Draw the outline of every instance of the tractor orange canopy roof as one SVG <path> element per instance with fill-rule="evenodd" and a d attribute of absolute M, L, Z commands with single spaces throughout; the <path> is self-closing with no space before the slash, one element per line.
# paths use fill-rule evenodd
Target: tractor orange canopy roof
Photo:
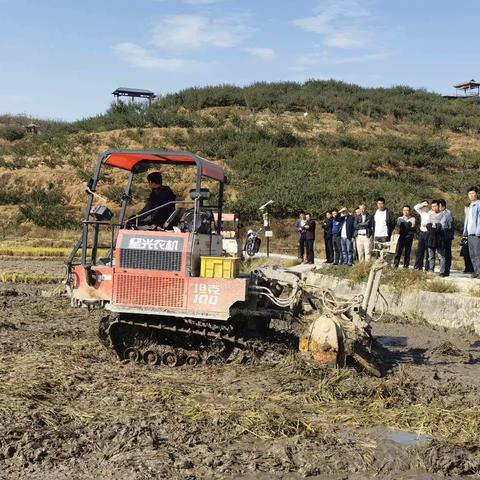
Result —
<path fill-rule="evenodd" d="M 225 176 L 222 167 L 212 162 L 202 158 L 189 152 L 155 151 L 112 150 L 105 153 L 104 163 L 108 165 L 126 170 L 131 171 L 141 162 L 145 162 L 163 164 L 171 164 L 196 165 L 199 170 L 201 175 L 221 182 L 225 182 Z"/>

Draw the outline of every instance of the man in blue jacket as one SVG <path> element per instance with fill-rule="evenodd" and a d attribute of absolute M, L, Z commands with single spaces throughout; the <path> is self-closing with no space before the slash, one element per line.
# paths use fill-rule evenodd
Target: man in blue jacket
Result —
<path fill-rule="evenodd" d="M 334 259 L 333 264 L 336 265 L 341 264 L 342 255 L 341 254 L 341 240 L 340 236 L 342 224 L 340 220 L 340 216 L 336 208 L 332 210 L 332 237 L 334 252 Z"/>
<path fill-rule="evenodd" d="M 470 203 L 466 215 L 464 225 L 463 235 L 468 238 L 468 248 L 474 271 L 471 278 L 479 278 L 480 274 L 480 204 L 478 196 L 478 187 L 470 187 L 468 191 L 468 196 Z"/>
<path fill-rule="evenodd" d="M 340 216 L 340 220 L 342 224 L 341 228 L 340 237 L 341 240 L 342 258 L 341 264 L 351 266 L 353 265 L 353 248 L 354 226 L 354 217 L 350 215 L 348 209 L 344 207 L 339 212 Z"/>

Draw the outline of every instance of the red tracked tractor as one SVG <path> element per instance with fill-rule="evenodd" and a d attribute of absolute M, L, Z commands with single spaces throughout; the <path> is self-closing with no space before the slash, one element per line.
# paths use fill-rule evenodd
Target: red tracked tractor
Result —
<path fill-rule="evenodd" d="M 223 216 L 225 174 L 219 165 L 187 152 L 109 150 L 100 154 L 94 173 L 87 186 L 87 201 L 82 226 L 82 234 L 67 260 L 66 286 L 73 307 L 103 308 L 110 313 L 99 324 L 99 336 L 104 345 L 114 350 L 120 359 L 172 366 L 241 361 L 260 355 L 267 349 L 280 345 L 296 348 L 306 356 L 321 363 L 342 366 L 353 363 L 376 375 L 381 375 L 381 366 L 373 352 L 373 341 L 370 331 L 370 322 L 377 296 L 381 272 L 385 264 L 382 255 L 373 266 L 364 296 L 339 301 L 331 291 L 316 287 L 318 276 L 314 271 L 305 273 L 282 268 L 257 268 L 247 274 L 239 273 L 239 259 L 230 248 L 224 248 L 225 237 Z M 135 221 L 153 211 L 126 220 L 134 175 L 161 165 L 174 165 L 181 168 L 192 167 L 196 169 L 195 183 L 188 200 L 175 202 L 175 211 L 163 225 L 148 229 L 135 226 Z M 114 215 L 108 206 L 93 203 L 102 197 L 96 193 L 101 172 L 104 167 L 122 168 L 128 175 L 118 215 Z M 108 230 L 109 252 L 104 258 L 99 257 L 99 241 L 102 229 Z M 215 201 L 211 199 L 205 181 L 219 185 Z"/>

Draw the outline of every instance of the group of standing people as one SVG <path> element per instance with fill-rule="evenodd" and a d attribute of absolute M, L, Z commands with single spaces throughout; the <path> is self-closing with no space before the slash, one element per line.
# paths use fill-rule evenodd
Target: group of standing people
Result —
<path fill-rule="evenodd" d="M 428 272 L 434 272 L 437 254 L 440 260 L 440 276 L 449 276 L 452 259 L 452 244 L 454 236 L 453 214 L 446 207 L 446 201 L 441 199 L 430 202 L 424 201 L 414 206 L 414 208 L 420 218 L 418 241 L 416 259 L 414 268 L 419 270 L 423 269 Z"/>
<path fill-rule="evenodd" d="M 449 276 L 452 262 L 452 244 L 454 237 L 454 225 L 453 216 L 444 199 L 420 202 L 413 207 L 416 217 L 412 213 L 412 208 L 408 205 L 403 206 L 401 216 L 395 217 L 392 211 L 386 205 L 385 198 L 377 198 L 375 213 L 369 213 L 366 206 L 362 204 L 352 211 L 345 207 L 327 211 L 322 224 L 324 235 L 326 263 L 351 266 L 355 261 L 370 262 L 374 242 L 384 243 L 391 241 L 393 233 L 398 233 L 397 245 L 394 260 L 394 266 L 399 267 L 401 263 L 404 268 L 409 268 L 414 237 L 418 238 L 414 269 L 434 272 L 437 256 L 440 262 L 440 276 L 445 277 Z M 470 203 L 466 210 L 461 253 L 465 260 L 465 272 L 471 272 L 476 277 L 480 277 L 480 203 L 478 187 L 472 187 L 467 191 Z M 300 261 L 312 264 L 314 259 L 315 222 L 311 215 L 301 212 L 295 226 L 298 236 L 298 256 Z"/>
<path fill-rule="evenodd" d="M 322 225 L 324 234 L 327 263 L 352 265 L 355 259 L 362 261 L 370 261 L 373 240 L 384 242 L 389 241 L 395 226 L 395 221 L 391 212 L 385 205 L 385 199 L 379 198 L 377 202 L 377 212 L 373 215 L 367 212 L 366 205 L 361 205 L 352 213 L 345 207 L 328 211 Z M 314 263 L 313 249 L 315 237 L 315 222 L 309 213 L 300 212 L 299 217 L 294 225 L 298 236 L 298 258 L 305 263 Z"/>
<path fill-rule="evenodd" d="M 377 208 L 374 214 L 368 212 L 366 205 L 360 205 L 351 212 L 345 207 L 328 211 L 322 225 L 324 232 L 325 250 L 328 263 L 352 266 L 355 260 L 366 262 L 370 261 L 374 242 L 389 242 L 396 226 L 400 219 L 395 219 L 392 211 L 386 207 L 385 199 L 381 197 L 377 199 Z"/>

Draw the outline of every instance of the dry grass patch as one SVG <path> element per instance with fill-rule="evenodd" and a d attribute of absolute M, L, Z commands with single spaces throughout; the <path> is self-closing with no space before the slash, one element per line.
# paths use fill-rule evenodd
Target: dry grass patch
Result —
<path fill-rule="evenodd" d="M 6 256 L 23 257 L 59 257 L 66 258 L 71 252 L 73 248 L 55 247 L 15 246 L 14 246 L 0 246 L 0 255 Z M 106 249 L 98 249 L 98 256 L 107 256 L 108 250 Z M 79 256 L 80 252 L 76 255 Z"/>
<path fill-rule="evenodd" d="M 275 267 L 275 266 L 288 268 L 293 266 L 298 265 L 299 261 L 292 259 L 288 259 L 280 258 L 274 256 L 270 257 L 258 257 L 246 258 L 241 264 L 241 270 L 244 272 L 250 272 L 254 269 L 264 267 Z"/>
<path fill-rule="evenodd" d="M 43 247 L 21 246 L 0 246 L 0 255 L 9 256 L 16 256 L 39 257 L 66 257 L 71 251 L 71 249 L 58 247 Z"/>
<path fill-rule="evenodd" d="M 230 397 L 228 405 L 220 405 L 209 402 L 187 402 L 179 407 L 179 411 L 189 422 L 214 423 L 228 429 L 233 429 L 240 434 L 247 433 L 263 439 L 294 436 L 299 434 L 312 435 L 328 432 L 333 426 L 344 425 L 357 428 L 365 428 L 381 425 L 390 428 L 421 433 L 450 440 L 456 443 L 471 444 L 477 440 L 480 426 L 480 407 L 468 401 L 458 401 L 458 394 L 468 394 L 468 388 L 453 383 L 448 390 L 440 386 L 428 388 L 403 369 L 386 380 L 367 379 L 349 370 L 322 369 L 314 368 L 309 372 L 317 378 L 317 386 L 303 394 L 285 390 L 276 396 L 274 404 L 258 395 L 253 398 Z M 295 370 L 306 368 L 288 364 L 282 366 L 287 376 Z"/>
<path fill-rule="evenodd" d="M 442 293 L 459 293 L 459 288 L 453 283 L 438 279 L 432 279 L 427 281 L 426 285 L 421 289 L 433 292 Z"/>
<path fill-rule="evenodd" d="M 396 269 L 388 268 L 384 275 L 384 282 L 394 289 L 398 293 L 408 292 L 414 289 L 442 293 L 458 293 L 459 291 L 458 287 L 452 282 L 433 277 L 429 274 L 415 269 Z"/>
<path fill-rule="evenodd" d="M 51 275 L 35 273 L 23 272 L 0 272 L 0 282 L 7 283 L 16 283 L 33 284 L 56 283 L 62 279 Z"/>
<path fill-rule="evenodd" d="M 480 285 L 474 285 L 474 286 L 470 288 L 469 293 L 470 296 L 476 297 L 480 298 Z"/>

